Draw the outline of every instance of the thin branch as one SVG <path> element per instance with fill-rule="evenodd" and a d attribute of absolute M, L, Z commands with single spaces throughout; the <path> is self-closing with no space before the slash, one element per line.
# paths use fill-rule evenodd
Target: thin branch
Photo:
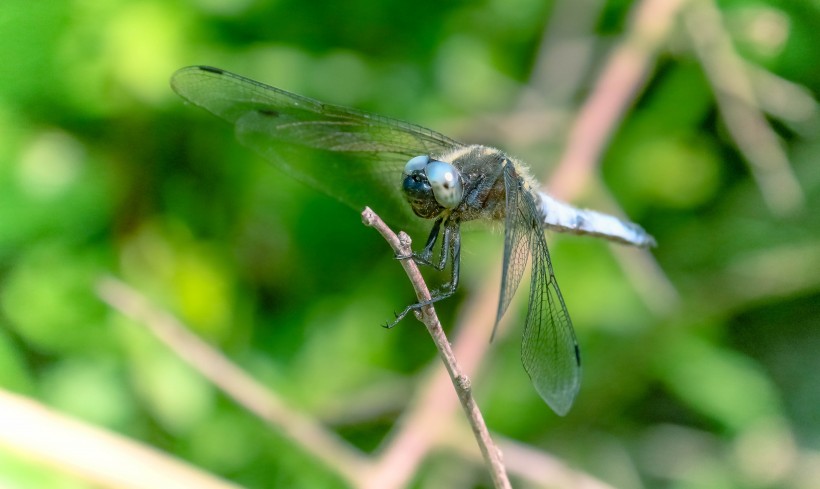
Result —
<path fill-rule="evenodd" d="M 177 489 L 189 488 L 208 489 L 239 489 L 237 485 L 216 477 L 160 451 L 122 436 L 68 417 L 30 399 L 0 389 L 0 444 L 17 453 L 21 453 L 64 472 L 68 472 L 98 487 L 106 487 L 122 489 L 154 489 L 158 488 Z"/>
<path fill-rule="evenodd" d="M 496 488 L 511 488 L 501 457 L 501 453 L 492 441 L 482 415 L 472 394 L 470 379 L 462 373 L 450 344 L 443 330 L 432 305 L 428 305 L 422 309 L 419 319 L 424 323 L 434 342 L 461 403 Z M 400 238 L 370 209 L 366 208 L 362 213 L 363 222 L 378 231 L 390 245 L 397 255 L 406 256 L 411 253 L 409 237 L 402 232 Z M 413 260 L 405 259 L 401 263 L 416 292 L 417 298 L 421 301 L 430 300 L 430 295 L 422 276 Z"/>
<path fill-rule="evenodd" d="M 646 77 L 654 63 L 657 52 L 669 34 L 673 20 L 684 0 L 645 0 L 636 6 L 635 19 L 627 41 L 613 52 L 596 85 L 596 92 L 588 99 L 572 130 L 573 135 L 562 162 L 550 182 L 556 196 L 569 201 L 576 199 L 590 178 L 594 178 L 604 146 L 626 109 L 646 82 Z M 380 483 L 368 487 L 381 489 L 403 487 L 425 455 L 441 436 L 436 427 L 445 427 L 455 406 L 454 400 L 443 395 L 448 387 L 448 379 L 442 371 L 436 369 L 421 385 L 417 401 L 397 426 L 376 465 Z M 485 285 L 475 292 L 463 309 L 456 324 L 453 348 L 464 370 L 475 375 L 490 346 L 488 339 L 497 306 L 501 264 L 500 259 L 488 268 L 496 271 L 493 278 L 482 281 Z M 497 339 L 508 332 L 503 320 L 498 332 Z"/>
<path fill-rule="evenodd" d="M 723 27 L 720 11 L 711 0 L 693 0 L 684 12 L 684 22 L 696 53 L 700 59 L 714 92 L 718 106 L 729 132 L 746 160 L 767 204 L 772 211 L 780 215 L 787 215 L 801 208 L 805 202 L 803 192 L 776 135 L 761 112 L 746 66 L 734 49 L 731 40 Z"/>
<path fill-rule="evenodd" d="M 760 66 L 748 61 L 744 61 L 744 67 L 754 90 L 755 98 L 760 105 L 761 110 L 785 123 L 793 130 L 800 134 L 809 137 L 816 133 L 818 110 L 818 104 L 811 91 L 804 86 L 783 78 Z"/>
<path fill-rule="evenodd" d="M 101 280 L 97 286 L 98 294 L 102 300 L 121 313 L 146 326 L 148 330 L 176 354 L 240 405 L 295 442 L 306 452 L 312 455 L 356 487 L 370 468 L 368 461 L 358 450 L 314 420 L 287 406 L 285 402 L 238 367 L 218 351 L 193 334 L 172 315 L 155 307 L 143 296 L 120 281 L 109 277 Z"/>
<path fill-rule="evenodd" d="M 468 447 L 453 439 L 462 439 L 458 432 L 453 434 L 451 414 L 455 406 L 455 397 L 447 394 L 452 389 L 450 379 L 442 368 L 433 368 L 422 382 L 420 392 L 415 403 L 397 425 L 401 427 L 394 435 L 376 466 L 380 468 L 379 478 L 366 487 L 380 489 L 404 487 L 425 454 L 431 450 L 431 446 L 441 444 L 448 448 L 454 447 L 458 453 L 473 454 Z M 509 473 L 544 487 L 578 487 L 604 489 L 609 486 L 590 475 L 570 467 L 552 456 L 537 449 L 519 444 L 514 445 L 495 434 L 502 452 Z M 492 324 L 484 324 L 485 328 L 464 326 L 482 323 L 488 317 L 494 317 L 497 305 L 497 291 L 490 287 L 484 287 L 476 294 L 472 295 L 463 309 L 455 329 L 454 351 L 464 371 L 475 372 L 491 345 L 488 340 Z M 496 284 L 500 283 L 500 274 L 487 280 Z M 505 332 L 507 328 L 501 328 L 499 333 Z M 476 460 L 482 455 L 475 453 Z M 549 411 L 545 404 L 544 412 Z"/>
<path fill-rule="evenodd" d="M 425 379 L 421 381 L 415 403 L 407 410 L 395 428 L 376 463 L 376 472 L 369 487 L 373 489 L 387 489 L 405 487 L 427 453 L 440 441 L 452 419 L 453 412 L 457 409 L 457 397 L 452 395 L 451 380 L 447 372 L 436 364 L 432 364 Z M 489 339 L 491 327 L 487 318 L 494 317 L 498 291 L 490 287 L 485 287 L 469 299 L 454 329 L 456 335 L 453 344 L 453 350 L 464 372 L 475 373 L 490 346 Z M 500 283 L 500 276 L 490 281 Z"/>

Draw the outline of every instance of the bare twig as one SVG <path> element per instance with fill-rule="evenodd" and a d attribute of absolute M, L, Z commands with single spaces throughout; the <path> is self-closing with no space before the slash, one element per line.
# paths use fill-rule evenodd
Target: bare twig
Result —
<path fill-rule="evenodd" d="M 426 378 L 420 382 L 419 392 L 414 403 L 400 420 L 376 463 L 376 470 L 369 488 L 376 489 L 387 489 L 404 487 L 433 445 L 439 443 L 447 428 L 457 407 L 457 397 L 452 395 L 451 379 L 445 370 L 432 365 Z M 492 326 L 486 318 L 494 317 L 498 291 L 490 287 L 485 287 L 470 298 L 455 328 L 456 333 L 453 349 L 464 372 L 475 373 L 490 346 L 488 339 Z M 492 283 L 500 283 L 500 278 Z"/>
<path fill-rule="evenodd" d="M 143 324 L 171 350 L 238 403 L 295 442 L 306 452 L 311 454 L 354 486 L 358 486 L 370 467 L 366 458 L 354 447 L 310 418 L 289 407 L 266 387 L 260 384 L 219 352 L 193 334 L 174 317 L 150 304 L 148 300 L 127 285 L 113 278 L 105 278 L 98 283 L 98 295 L 109 305 L 129 317 Z"/>
<path fill-rule="evenodd" d="M 501 453 L 492 441 L 482 415 L 474 399 L 469 378 L 462 373 L 448 340 L 431 304 L 422 309 L 420 316 L 433 340 L 452 382 L 489 470 L 495 487 L 500 488 L 511 488 L 501 457 Z M 398 255 L 406 256 L 411 253 L 409 237 L 403 233 L 399 238 L 371 209 L 367 208 L 362 212 L 363 222 L 368 226 L 375 228 L 385 239 Z M 411 281 L 420 301 L 430 300 L 430 295 L 422 276 L 413 260 L 400 260 L 403 267 Z"/>
<path fill-rule="evenodd" d="M 718 106 L 728 129 L 738 148 L 750 165 L 751 171 L 770 209 L 780 215 L 787 215 L 799 209 L 804 203 L 803 193 L 776 135 L 761 112 L 746 66 L 733 48 L 731 40 L 723 28 L 720 11 L 711 0 L 693 0 L 684 11 L 684 22 L 696 52 L 712 85 Z"/>
<path fill-rule="evenodd" d="M 585 187 L 588 180 L 596 177 L 601 152 L 624 112 L 645 84 L 658 50 L 669 34 L 673 20 L 684 0 L 645 0 L 636 6 L 635 20 L 627 41 L 611 55 L 596 85 L 595 92 L 586 103 L 572 130 L 573 135 L 558 170 L 550 182 L 555 195 L 565 200 L 574 200 Z M 454 399 L 442 395 L 448 387 L 448 379 L 441 370 L 436 370 L 423 382 L 417 401 L 397 427 L 376 466 L 382 476 L 377 484 L 369 487 L 388 488 L 402 487 L 424 456 L 441 435 L 434 429 L 432 434 L 427 430 L 434 426 L 445 426 L 455 406 Z M 457 322 L 453 348 L 465 371 L 475 374 L 490 346 L 487 339 L 491 330 L 497 304 L 500 276 L 482 281 L 485 285 L 476 292 L 465 307 Z M 497 340 L 506 333 L 507 328 L 502 326 L 496 336 Z M 500 272 L 501 264 L 499 259 L 491 268 Z"/>
<path fill-rule="evenodd" d="M 0 445 L 88 481 L 94 486 L 124 489 L 188 488 L 209 489 L 239 489 L 237 485 L 218 478 L 157 450 L 119 435 L 65 416 L 33 400 L 0 390 Z"/>

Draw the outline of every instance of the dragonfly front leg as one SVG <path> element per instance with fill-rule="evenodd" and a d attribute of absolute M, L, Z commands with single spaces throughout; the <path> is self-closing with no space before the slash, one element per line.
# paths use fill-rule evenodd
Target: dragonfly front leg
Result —
<path fill-rule="evenodd" d="M 450 221 L 445 225 L 445 231 L 442 246 L 441 260 L 437 269 L 444 270 L 448 258 L 452 255 L 450 281 L 441 285 L 432 295 L 438 299 L 448 297 L 454 294 L 458 286 L 460 269 L 460 249 L 461 245 L 460 236 L 460 227 L 458 222 Z"/>
<path fill-rule="evenodd" d="M 412 258 L 417 264 L 431 266 L 440 270 L 441 268 L 432 263 L 433 250 L 438 238 L 443 220 L 443 218 L 438 218 L 434 223 L 429 234 L 425 245 L 421 252 L 413 252 L 408 255 L 396 255 L 396 258 L 402 260 Z"/>
<path fill-rule="evenodd" d="M 460 267 L 460 249 L 461 245 L 460 236 L 460 227 L 458 221 L 448 221 L 443 225 L 445 226 L 440 263 L 435 268 L 441 270 L 445 267 L 448 257 L 452 255 L 451 273 L 450 280 L 435 290 L 431 292 L 431 299 L 417 302 L 406 307 L 401 313 L 397 314 L 395 319 L 390 323 L 383 325 L 387 328 L 392 328 L 406 316 L 409 312 L 419 310 L 424 307 L 433 303 L 447 298 L 453 295 L 457 289 L 459 281 Z"/>

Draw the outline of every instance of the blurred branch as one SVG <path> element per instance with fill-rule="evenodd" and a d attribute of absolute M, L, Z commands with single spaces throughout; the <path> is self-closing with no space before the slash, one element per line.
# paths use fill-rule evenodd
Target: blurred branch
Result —
<path fill-rule="evenodd" d="M 555 195 L 565 200 L 571 200 L 578 196 L 595 171 L 605 145 L 626 109 L 646 82 L 646 78 L 657 52 L 671 30 L 673 19 L 685 0 L 646 0 L 637 6 L 634 25 L 629 38 L 612 54 L 596 84 L 596 90 L 587 102 L 576 120 L 565 155 L 550 182 Z M 391 469 L 382 480 L 385 488 L 400 487 L 410 476 L 425 454 L 438 440 L 439 427 L 445 427 L 455 406 L 454 400 L 444 394 L 448 388 L 448 378 L 439 370 L 434 370 L 422 385 L 415 405 L 409 410 L 386 446 L 378 466 Z M 490 268 L 497 270 L 497 276 L 483 281 L 485 285 L 475 292 L 459 316 L 453 348 L 465 371 L 475 373 L 489 348 L 488 338 L 497 305 L 501 266 L 500 259 Z M 508 331 L 503 321 L 498 333 L 502 336 Z M 670 283 L 660 271 L 661 282 Z M 647 279 L 655 281 L 657 273 Z M 650 270 L 661 270 L 656 264 Z M 677 297 L 673 287 L 670 296 Z"/>
<path fill-rule="evenodd" d="M 718 106 L 729 131 L 738 148 L 750 165 L 750 169 L 770 209 L 778 215 L 792 214 L 804 205 L 803 192 L 790 166 L 789 161 L 774 132 L 761 112 L 746 66 L 734 49 L 731 40 L 723 27 L 720 11 L 711 0 L 692 0 L 688 8 L 684 9 L 684 22 L 696 53 L 713 88 Z"/>
<path fill-rule="evenodd" d="M 581 87 L 593 61 L 597 39 L 593 32 L 606 3 L 598 0 L 557 0 L 553 4 L 546 29 L 540 43 L 530 79 L 524 92 L 518 103 L 519 110 L 532 109 L 533 105 L 540 105 L 539 101 L 547 100 L 548 105 L 570 108 Z M 545 137 L 560 137 L 539 126 L 541 140 Z"/>
<path fill-rule="evenodd" d="M 298 444 L 306 452 L 314 456 L 353 485 L 357 486 L 369 468 L 368 460 L 354 447 L 310 418 L 286 406 L 284 402 L 264 386 L 260 384 L 219 352 L 193 334 L 173 316 L 157 308 L 135 290 L 114 278 L 104 278 L 99 282 L 97 290 L 101 299 L 123 314 L 144 325 L 171 350 L 243 407 Z"/>
<path fill-rule="evenodd" d="M 555 487 L 579 489 L 614 489 L 613 487 L 587 474 L 573 469 L 559 459 L 522 443 L 510 439 L 502 438 L 499 443 L 507 454 L 510 471 L 522 478 L 542 487 Z"/>
<path fill-rule="evenodd" d="M 806 242 L 782 244 L 733 256 L 726 266 L 715 270 L 699 282 L 712 285 L 694 293 L 698 305 L 705 308 L 704 314 L 724 316 L 749 309 L 750 304 L 770 302 L 774 299 L 783 299 L 815 293 L 820 289 L 820 276 L 816 272 L 820 267 L 820 240 L 810 240 Z"/>
<path fill-rule="evenodd" d="M 391 436 L 376 464 L 379 474 L 368 487 L 383 489 L 404 487 L 426 454 L 435 446 L 445 442 L 449 447 L 453 445 L 445 436 L 452 432 L 452 413 L 456 405 L 456 397 L 451 395 L 451 380 L 446 371 L 432 365 L 425 380 L 421 382 L 415 402 L 396 425 L 397 429 Z M 464 372 L 477 372 L 482 361 L 491 346 L 488 340 L 492 325 L 488 319 L 495 317 L 498 290 L 491 286 L 487 286 L 472 294 L 459 316 L 453 347 L 455 357 L 459 359 Z M 502 450 L 508 471 L 531 481 L 548 486 L 553 482 L 558 487 L 576 487 L 571 484 L 560 485 L 570 480 L 582 487 L 607 488 L 605 484 L 582 472 L 570 468 L 553 457 L 540 451 L 520 445 L 514 446 L 504 443 L 504 447 L 511 446 L 511 452 L 507 453 L 506 448 Z M 500 284 L 500 264 L 495 269 L 497 275 L 487 279 L 487 283 Z M 470 451 L 459 443 L 458 451 L 464 453 Z M 501 327 L 498 333 L 502 336 L 509 329 Z M 539 467 L 527 466 L 532 463 L 537 463 Z"/>
<path fill-rule="evenodd" d="M 468 377 L 463 374 L 432 305 L 427 305 L 417 316 L 426 326 L 434 342 L 463 408 L 496 488 L 511 488 L 501 457 L 501 453 L 492 441 L 482 415 L 472 394 L 471 383 Z M 368 207 L 362 213 L 363 222 L 368 226 L 375 228 L 390 245 L 398 256 L 406 256 L 412 254 L 409 237 L 402 232 L 400 238 Z M 402 259 L 401 263 L 413 286 L 419 301 L 430 301 L 430 295 L 422 276 L 415 262 L 411 259 Z M 370 487 L 384 488 L 384 482 L 377 477 L 370 481 Z"/>
<path fill-rule="evenodd" d="M 649 250 L 640 250 L 636 253 L 634 249 L 615 243 L 609 243 L 609 249 L 618 263 L 625 276 L 650 310 L 659 317 L 666 316 L 676 309 L 680 304 L 680 295 L 678 290 Z M 603 188 L 596 194 L 602 197 L 602 201 L 607 202 L 605 208 L 618 208 L 618 204 L 607 188 Z"/>
<path fill-rule="evenodd" d="M 97 487 L 106 487 L 122 489 L 190 488 L 207 489 L 238 489 L 239 486 L 202 471 L 155 449 L 124 437 L 67 417 L 33 400 L 4 391 L 0 391 L 0 443 L 11 450 L 50 465 L 63 472 L 69 472 Z"/>
<path fill-rule="evenodd" d="M 625 38 L 610 54 L 590 94 L 569 131 L 567 146 L 555 170 L 547 181 L 547 191 L 558 199 L 573 201 L 593 183 L 599 185 L 598 167 L 607 144 L 621 122 L 625 113 L 645 87 L 658 53 L 671 34 L 676 16 L 688 0 L 643 0 L 634 7 L 631 25 Z M 649 251 L 642 251 L 639 256 L 618 245 L 611 245 L 613 252 L 621 267 L 647 305 L 654 311 L 661 314 L 670 311 L 678 301 L 678 293 Z M 617 204 L 607 196 L 610 208 L 617 209 Z"/>
<path fill-rule="evenodd" d="M 420 383 L 415 403 L 406 411 L 391 435 L 376 464 L 381 470 L 381 475 L 373 480 L 380 483 L 369 487 L 381 489 L 404 487 L 426 454 L 436 445 L 450 424 L 456 405 L 456 397 L 451 394 L 451 380 L 446 371 L 432 364 L 425 380 Z M 489 286 L 483 288 L 476 294 L 472 294 L 455 328 L 456 336 L 453 345 L 453 350 L 464 372 L 474 374 L 490 346 L 489 339 L 491 325 L 488 318 L 494 318 L 498 291 Z M 500 283 L 500 276 L 489 280 L 493 283 Z M 498 334 L 504 334 L 502 328 Z"/>
<path fill-rule="evenodd" d="M 573 469 L 559 459 L 515 440 L 498 436 L 498 443 L 505 455 L 506 464 L 510 473 L 539 487 L 552 487 L 582 489 L 614 489 L 612 486 L 592 476 Z M 457 442 L 462 436 L 455 434 L 446 438 L 448 442 L 448 447 L 468 459 L 476 460 L 479 455 L 475 450 L 471 450 L 468 444 Z"/>
<path fill-rule="evenodd" d="M 816 128 L 818 105 L 810 90 L 803 86 L 781 77 L 759 66 L 749 62 L 744 62 L 745 69 L 749 77 L 761 110 L 777 118 L 790 126 L 795 132 L 813 135 Z"/>
<path fill-rule="evenodd" d="M 559 199 L 570 201 L 580 194 L 596 171 L 604 149 L 626 111 L 644 87 L 649 73 L 653 67 L 658 50 L 668 37 L 676 14 L 684 4 L 684 0 L 642 0 L 635 8 L 632 25 L 626 38 L 610 55 L 590 95 L 580 111 L 570 130 L 566 149 L 557 167 L 549 181 L 548 192 Z"/>

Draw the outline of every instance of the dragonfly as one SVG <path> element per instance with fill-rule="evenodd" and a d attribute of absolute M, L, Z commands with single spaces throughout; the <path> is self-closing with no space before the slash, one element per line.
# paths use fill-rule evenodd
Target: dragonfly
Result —
<path fill-rule="evenodd" d="M 396 322 L 409 312 L 451 296 L 458 289 L 462 224 L 472 221 L 496 221 L 504 224 L 504 244 L 501 285 L 493 336 L 518 287 L 529 261 L 531 270 L 529 299 L 521 346 L 521 361 L 537 393 L 557 415 L 567 415 L 579 391 L 581 380 L 581 354 L 567 308 L 557 283 L 545 238 L 544 229 L 593 236 L 643 248 L 656 245 L 654 238 L 638 225 L 595 211 L 578 208 L 560 201 L 539 190 L 539 185 L 524 163 L 498 149 L 478 144 L 465 144 L 421 126 L 346 107 L 324 103 L 209 66 L 191 66 L 178 70 L 171 78 L 172 89 L 184 99 L 233 124 L 237 139 L 291 176 L 359 210 L 370 205 L 388 222 L 407 223 L 420 218 L 434 221 L 424 248 L 407 258 L 439 270 L 450 269 L 449 280 L 431 293 L 431 300 L 413 303 L 397 316 Z M 441 237 L 438 258 L 433 250 Z"/>

